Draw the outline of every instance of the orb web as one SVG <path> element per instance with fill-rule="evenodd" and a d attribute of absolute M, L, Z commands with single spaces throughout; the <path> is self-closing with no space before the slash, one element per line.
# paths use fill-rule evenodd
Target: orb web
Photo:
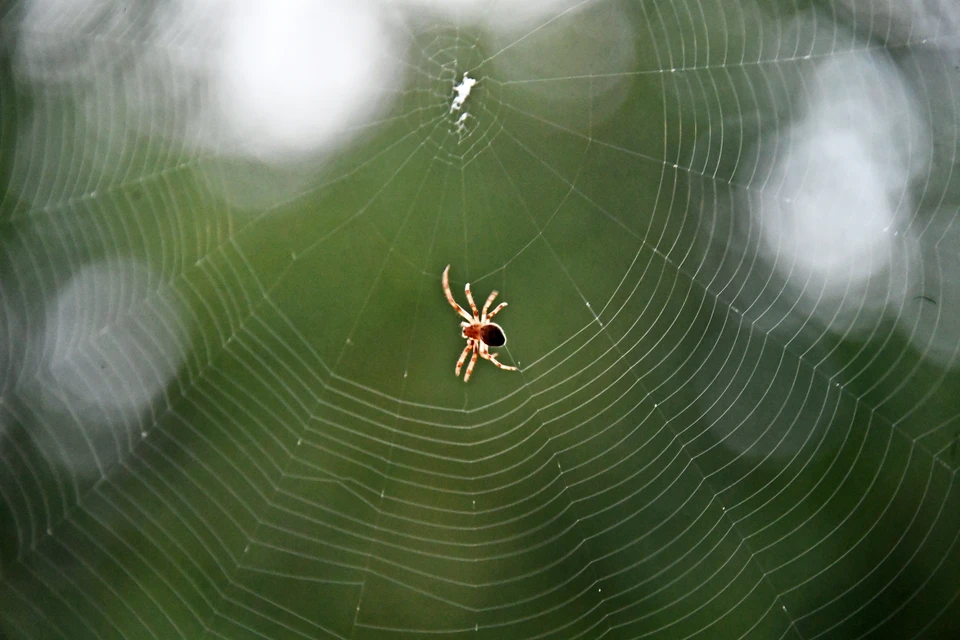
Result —
<path fill-rule="evenodd" d="M 487 637 L 491 638 L 938 637 L 958 624 L 958 497 L 957 304 L 957 18 L 947 3 L 908 1 L 900 11 L 848 2 L 761 4 L 712 0 L 654 3 L 619 0 L 370 5 L 362 33 L 390 33 L 375 52 L 390 73 L 344 98 L 376 100 L 310 152 L 255 154 L 217 114 L 215 55 L 230 39 L 216 18 L 229 3 L 162 3 L 153 11 L 108 1 L 72 5 L 34 0 L 0 12 L 5 42 L 0 73 L 0 225 L 0 533 L 0 632 L 18 638 Z M 510 305 L 496 317 L 510 341 L 498 351 L 510 373 L 481 360 L 467 385 L 452 374 L 464 340 L 439 283 L 447 263 L 458 302 L 467 281 L 480 302 L 495 288 Z M 290 1 L 275 5 L 313 17 L 324 7 Z"/>

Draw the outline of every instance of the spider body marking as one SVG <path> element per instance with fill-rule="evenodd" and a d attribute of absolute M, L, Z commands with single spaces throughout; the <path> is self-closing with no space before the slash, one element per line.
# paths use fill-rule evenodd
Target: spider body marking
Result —
<path fill-rule="evenodd" d="M 473 353 L 464 376 L 464 382 L 469 380 L 478 357 L 488 360 L 501 369 L 515 371 L 516 367 L 505 365 L 497 360 L 497 354 L 489 352 L 489 348 L 503 346 L 506 342 L 506 337 L 502 327 L 490 320 L 508 304 L 504 301 L 488 313 L 490 307 L 498 294 L 495 290 L 489 295 L 481 311 L 478 311 L 471 292 L 469 282 L 465 286 L 465 292 L 472 314 L 463 309 L 454 299 L 449 284 L 449 275 L 450 264 L 443 271 L 442 283 L 445 296 L 448 302 L 465 321 L 461 323 L 461 334 L 467 343 L 456 365 L 455 374 L 458 378 L 468 355 Z"/>

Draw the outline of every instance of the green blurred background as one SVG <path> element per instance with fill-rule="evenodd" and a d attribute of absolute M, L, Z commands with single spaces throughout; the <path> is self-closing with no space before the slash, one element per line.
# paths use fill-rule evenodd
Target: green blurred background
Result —
<path fill-rule="evenodd" d="M 405 26 L 405 75 L 386 112 L 343 148 L 313 164 L 276 167 L 192 146 L 161 129 L 182 123 L 180 93 L 138 126 L 124 107 L 140 89 L 117 90 L 108 78 L 125 75 L 124 56 L 150 51 L 159 79 L 179 45 L 151 39 L 145 19 L 119 37 L 88 38 L 82 50 L 55 51 L 43 64 L 67 79 L 35 83 L 17 70 L 24 5 L 7 3 L 2 14 L 4 53 L 0 94 L 2 365 L 0 423 L 0 636 L 12 638 L 862 638 L 945 638 L 960 626 L 960 514 L 957 481 L 960 403 L 956 359 L 932 360 L 883 319 L 856 336 L 830 330 L 795 311 L 753 238 L 737 248 L 727 232 L 745 197 L 770 195 L 764 182 L 744 179 L 753 146 L 782 134 L 801 110 L 812 68 L 825 60 L 882 56 L 903 69 L 936 140 L 922 191 L 905 214 L 921 238 L 931 219 L 949 226 L 957 217 L 955 33 L 943 21 L 929 38 L 894 28 L 880 2 L 602 1 L 564 4 L 511 36 L 492 36 L 473 20 L 438 17 Z M 439 285 L 447 263 L 458 301 L 468 280 L 481 301 L 495 287 L 510 305 L 498 318 L 509 339 L 501 358 L 521 372 L 503 372 L 480 360 L 469 384 L 451 375 L 464 341 Z M 448 111 L 454 85 L 465 69 L 480 80 L 467 101 L 472 129 L 459 136 Z M 67 61 L 82 60 L 101 77 L 91 86 Z M 259 190 L 279 183 L 291 196 L 258 201 Z M 62 343 L 73 387 L 59 390 Z M 71 281 L 80 291 L 66 308 L 57 294 Z M 121 265 L 76 280 L 89 264 Z M 135 388 L 143 379 L 164 381 L 156 392 Z M 121 400 L 83 405 L 83 393 Z M 240 204 L 223 195 L 236 189 L 251 196 Z"/>

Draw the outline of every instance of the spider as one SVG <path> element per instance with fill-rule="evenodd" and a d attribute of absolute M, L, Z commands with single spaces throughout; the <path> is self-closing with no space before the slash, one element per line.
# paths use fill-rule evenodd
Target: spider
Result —
<path fill-rule="evenodd" d="M 442 281 L 444 293 L 448 302 L 466 322 L 461 322 L 462 336 L 468 341 L 456 365 L 455 374 L 459 378 L 461 369 L 469 353 L 473 354 L 464 376 L 464 383 L 469 380 L 477 360 L 478 356 L 488 360 L 501 369 L 515 371 L 516 367 L 505 365 L 499 362 L 496 354 L 489 351 L 489 347 L 498 347 L 506 344 L 506 337 L 501 327 L 490 320 L 507 305 L 506 301 L 501 303 L 488 315 L 488 310 L 498 294 L 496 290 L 491 292 L 479 313 L 471 293 L 469 282 L 465 286 L 465 294 L 473 313 L 472 317 L 454 300 L 449 284 L 448 273 L 450 268 L 449 264 L 443 272 Z"/>

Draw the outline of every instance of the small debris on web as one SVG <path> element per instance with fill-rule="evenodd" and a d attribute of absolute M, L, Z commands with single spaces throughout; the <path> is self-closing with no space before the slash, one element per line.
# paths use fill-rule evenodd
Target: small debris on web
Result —
<path fill-rule="evenodd" d="M 472 117 L 468 112 L 463 112 L 460 116 L 455 122 L 456 126 L 455 132 L 458 136 L 458 141 L 462 141 L 463 137 L 467 133 L 466 122 L 467 118 Z"/>
<path fill-rule="evenodd" d="M 470 133 L 467 122 L 468 118 L 473 118 L 473 116 L 463 108 L 466 100 L 470 95 L 473 87 L 480 81 L 469 76 L 469 72 L 464 72 L 462 81 L 454 87 L 455 95 L 450 105 L 449 114 L 463 110 L 453 123 L 454 127 L 454 132 L 457 136 L 458 144 L 462 143 L 465 137 L 467 137 Z"/>
<path fill-rule="evenodd" d="M 454 111 L 458 111 L 462 108 L 465 101 L 470 94 L 473 86 L 477 84 L 478 80 L 469 77 L 468 72 L 464 72 L 463 79 L 454 89 L 457 95 L 454 98 L 451 105 L 449 113 L 453 113 Z"/>

